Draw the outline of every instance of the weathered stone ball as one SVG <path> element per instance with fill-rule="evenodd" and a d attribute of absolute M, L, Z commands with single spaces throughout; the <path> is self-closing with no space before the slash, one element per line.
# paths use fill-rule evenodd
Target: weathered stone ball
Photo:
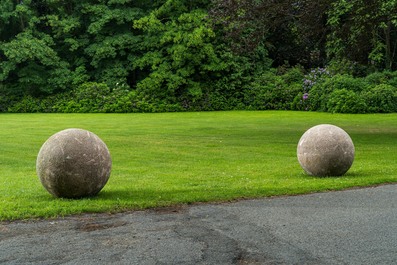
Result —
<path fill-rule="evenodd" d="M 307 174 L 320 177 L 329 176 L 340 176 L 346 173 L 350 168 L 354 160 L 355 150 L 352 140 L 348 134 L 342 129 L 336 126 L 327 124 L 323 124 L 312 127 L 303 134 L 299 141 L 297 149 L 297 156 L 301 166 Z"/>
<path fill-rule="evenodd" d="M 112 162 L 109 151 L 105 143 L 95 134 L 86 130 L 80 129 L 66 129 L 51 136 L 42 146 L 38 154 L 36 165 L 36 170 L 42 184 L 49 193 L 56 197 L 73 198 L 77 198 L 93 196 L 100 192 L 107 182 L 110 176 Z"/>

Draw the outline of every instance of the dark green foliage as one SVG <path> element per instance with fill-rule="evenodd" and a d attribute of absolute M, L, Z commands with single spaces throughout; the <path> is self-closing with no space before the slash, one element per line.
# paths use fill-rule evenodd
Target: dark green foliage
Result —
<path fill-rule="evenodd" d="M 107 96 L 106 94 L 106 103 L 104 107 L 103 111 L 109 113 L 121 113 L 136 112 L 139 108 L 136 104 L 136 94 L 134 91 L 130 91 L 125 88 L 125 87 L 122 86 L 118 86 L 112 90 Z M 144 111 L 144 109 L 141 110 Z"/>
<path fill-rule="evenodd" d="M 58 96 L 54 101 L 52 109 L 53 112 L 76 113 L 99 113 L 97 112 L 108 113 L 149 112 L 164 111 L 168 110 L 161 110 L 139 98 L 135 91 L 128 90 L 125 85 L 117 85 L 115 88 L 111 89 L 104 83 L 97 83 L 91 82 L 89 83 L 84 83 L 76 89 L 70 92 Z"/>
<path fill-rule="evenodd" d="M 8 112 L 25 113 L 27 113 L 44 112 L 45 106 L 45 102 L 42 102 L 40 99 L 36 98 L 31 97 L 33 96 L 27 95 L 29 96 L 25 96 L 13 105 L 12 106 L 8 108 Z"/>
<path fill-rule="evenodd" d="M 324 82 L 324 86 L 328 86 L 330 90 L 343 89 L 352 90 L 350 91 L 359 92 L 365 90 L 369 87 L 367 83 L 364 79 L 360 78 L 355 78 L 351 76 L 347 75 L 335 75 L 328 79 Z"/>
<path fill-rule="evenodd" d="M 369 87 L 368 83 L 364 79 L 360 78 L 355 78 L 351 76 L 347 75 L 336 75 L 331 77 L 328 77 L 313 85 L 313 86 L 308 93 L 309 94 L 308 103 L 308 107 L 310 110 L 321 111 L 328 111 L 328 101 L 332 93 L 336 90 L 343 90 L 350 91 L 355 93 L 359 93 L 362 91 L 366 91 Z M 330 105 L 335 106 L 335 102 Z"/>
<path fill-rule="evenodd" d="M 348 75 L 337 75 L 326 78 L 320 82 L 317 82 L 310 90 L 308 94 L 308 98 L 305 102 L 307 110 L 334 112 L 335 113 L 365 113 L 369 112 L 373 113 L 382 112 L 386 113 L 397 111 L 397 96 L 395 87 L 387 83 L 391 83 L 395 80 L 394 73 L 387 72 L 381 73 L 374 73 L 364 78 L 354 78 Z M 297 103 L 297 98 L 294 103 L 295 109 L 301 109 Z"/>
<path fill-rule="evenodd" d="M 82 8 L 80 16 L 80 21 L 87 21 L 87 24 L 82 24 L 84 31 L 76 43 L 82 47 L 75 47 L 83 52 L 85 60 L 85 67 L 90 70 L 90 75 L 92 80 L 105 83 L 110 86 L 114 86 L 118 83 L 127 84 L 134 81 L 128 79 L 134 74 L 133 67 L 133 63 L 137 53 L 140 49 L 142 38 L 137 31 L 133 30 L 134 21 L 142 17 L 145 13 L 143 4 L 138 1 L 102 1 L 95 4 L 89 2 L 82 4 Z M 76 41 L 71 40 L 72 47 Z"/>
<path fill-rule="evenodd" d="M 149 15 L 135 22 L 135 28 L 143 30 L 146 34 L 142 49 L 146 50 L 143 56 L 134 61 L 134 68 L 150 72 L 146 77 L 137 84 L 137 90 L 139 94 L 156 104 L 171 104 L 184 102 L 189 104 L 186 108 L 198 101 L 202 98 L 207 85 L 207 81 L 216 79 L 227 67 L 227 62 L 221 59 L 218 49 L 214 44 L 215 33 L 209 26 L 206 12 L 201 9 L 195 9 L 189 12 L 183 13 L 179 13 L 180 9 L 185 10 L 189 7 L 182 5 L 173 6 L 173 1 L 167 1 L 165 5 L 154 11 Z M 162 18 L 167 9 L 171 9 L 174 16 L 165 20 Z"/>
<path fill-rule="evenodd" d="M 327 108 L 328 112 L 337 113 L 365 113 L 367 108 L 364 99 L 357 93 L 351 90 L 346 89 L 337 89 L 332 92 L 329 97 L 327 103 Z"/>
<path fill-rule="evenodd" d="M 275 67 L 286 63 L 293 65 L 299 63 L 308 67 L 322 66 L 325 62 L 324 51 L 327 33 L 326 18 L 326 13 L 330 6 L 332 1 L 328 0 L 297 1 L 293 0 L 271 1 L 244 0 L 240 1 L 235 1 L 213 0 L 213 4 L 210 9 L 210 16 L 215 22 L 216 26 L 222 28 L 223 32 L 222 36 L 225 43 L 237 53 L 246 55 L 254 51 L 256 47 L 265 44 L 266 49 L 270 50 L 269 57 L 273 60 Z"/>
<path fill-rule="evenodd" d="M 24 113 L 41 112 L 76 113 L 119 113 L 142 112 L 163 112 L 182 111 L 183 109 L 179 104 L 152 104 L 141 97 L 134 91 L 128 90 L 125 85 L 119 85 L 112 89 L 103 83 L 88 82 L 83 84 L 71 91 L 47 97 L 36 98 L 29 95 L 25 96 L 5 105 L 8 108 L 4 111 L 13 112 L 20 112 Z M 0 98 L 1 103 L 2 98 Z"/>
<path fill-rule="evenodd" d="M 233 109 L 233 105 L 235 107 L 236 105 L 232 98 L 230 99 L 226 98 L 222 93 L 215 91 L 214 92 L 206 94 L 205 94 L 203 102 L 201 103 L 202 105 L 201 110 L 217 111 L 222 110 L 229 110 Z"/>
<path fill-rule="evenodd" d="M 372 85 L 376 85 L 380 84 L 387 83 L 390 79 L 392 72 L 386 71 L 382 72 L 376 72 L 372 73 L 365 77 L 366 82 L 367 82 Z"/>
<path fill-rule="evenodd" d="M 251 109 L 264 110 L 288 110 L 292 108 L 291 104 L 298 93 L 299 94 L 302 90 L 301 83 L 293 83 L 294 79 L 289 79 L 297 72 L 292 72 L 288 74 L 281 76 L 275 74 L 274 72 L 268 71 L 254 80 L 251 84 L 250 87 L 245 90 L 245 102 L 247 106 Z"/>
<path fill-rule="evenodd" d="M 391 85 L 385 84 L 379 84 L 374 87 L 368 91 L 364 93 L 363 97 L 368 105 L 368 112 L 379 113 L 389 113 L 397 111 L 397 89 Z"/>
<path fill-rule="evenodd" d="M 397 71 L 390 71 L 386 70 L 381 72 L 379 71 L 375 71 L 377 72 L 372 73 L 365 77 L 366 82 L 373 86 L 375 85 L 384 84 L 389 84 L 393 86 L 397 87 Z"/>
<path fill-rule="evenodd" d="M 299 65 L 298 65 L 295 67 L 289 68 L 280 73 L 282 76 L 283 81 L 288 85 L 299 83 L 300 84 L 304 77 L 304 68 Z"/>
<path fill-rule="evenodd" d="M 328 63 L 327 67 L 331 73 L 336 74 L 346 75 L 350 75 L 354 77 L 364 77 L 376 71 L 376 68 L 372 65 L 368 65 L 360 64 L 354 61 L 351 61 L 347 59 L 333 59 Z"/>
<path fill-rule="evenodd" d="M 133 21 L 142 17 L 145 12 L 141 9 L 150 7 L 143 1 L 131 1 L 101 0 L 94 3 L 90 1 L 26 1 L 2 2 L 0 10 L 5 12 L 0 15 L 0 24 L 13 25 L 11 33 L 0 31 L 0 36 L 4 36 L 0 41 L 0 78 L 6 89 L 18 95 L 24 94 L 38 96 L 52 94 L 70 90 L 90 80 L 98 82 L 104 82 L 111 86 L 121 83 L 127 84 L 135 81 L 128 78 L 134 74 L 132 67 L 133 56 L 139 48 L 140 37 L 132 31 Z"/>
<path fill-rule="evenodd" d="M 27 0 L 22 1 L 4 0 L 0 2 L 0 112 L 152 112 L 251 109 L 258 110 L 283 109 L 341 112 L 388 112 L 397 111 L 394 105 L 397 82 L 395 47 L 397 37 L 396 2 L 392 1 L 296 1 L 290 0 L 276 1 L 164 0 L 160 1 L 104 0 L 39 1 Z"/>
<path fill-rule="evenodd" d="M 335 0 L 331 6 L 327 13 L 328 17 L 327 20 L 330 31 L 328 35 L 327 50 L 329 57 L 341 60 L 346 60 L 357 63 L 359 65 L 374 66 L 383 69 L 387 69 L 391 70 L 396 68 L 396 58 L 395 54 L 397 33 L 396 28 L 397 25 L 396 20 L 397 2 L 381 0 L 355 1 Z"/>
<path fill-rule="evenodd" d="M 50 36 L 42 34 L 38 36 L 32 32 L 22 32 L 16 36 L 16 38 L 7 43 L 0 43 L 0 55 L 8 59 L 0 61 L 0 81 L 7 81 L 6 86 L 11 91 L 15 93 L 26 93 L 35 95 L 44 93 L 49 94 L 57 91 L 66 89 L 72 82 L 74 74 L 68 67 L 68 64 L 61 59 L 53 48 L 55 44 Z"/>
<path fill-rule="evenodd" d="M 61 101 L 55 106 L 54 105 L 54 110 L 60 112 L 80 112 L 84 113 L 89 112 L 105 112 L 105 107 L 107 102 L 107 98 L 110 94 L 110 90 L 106 84 L 100 83 L 87 83 L 80 85 L 77 89 L 72 91 L 65 99 Z"/>

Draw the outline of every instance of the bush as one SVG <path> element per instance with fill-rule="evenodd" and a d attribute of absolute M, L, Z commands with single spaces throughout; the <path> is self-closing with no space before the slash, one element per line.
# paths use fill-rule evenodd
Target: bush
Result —
<path fill-rule="evenodd" d="M 311 109 L 309 109 L 309 104 L 308 95 L 307 93 L 299 92 L 295 97 L 291 103 L 291 110 L 303 111 L 307 111 Z"/>
<path fill-rule="evenodd" d="M 109 87 L 103 83 L 99 83 L 91 82 L 89 83 L 85 83 L 79 86 L 74 92 L 73 98 L 76 103 L 80 107 L 79 112 L 105 112 L 105 107 L 107 99 L 110 93 Z"/>
<path fill-rule="evenodd" d="M 105 112 L 106 98 L 109 94 L 110 90 L 106 84 L 102 83 L 88 82 L 90 83 L 85 83 L 68 93 L 59 94 L 56 101 L 53 106 L 54 112 L 73 113 L 103 112 Z"/>
<path fill-rule="evenodd" d="M 389 113 L 397 111 L 397 95 L 396 88 L 390 85 L 386 84 L 380 84 L 363 94 L 363 96 L 368 106 L 368 111 L 374 113 Z"/>
<path fill-rule="evenodd" d="M 336 75 L 326 79 L 322 82 L 318 83 L 313 86 L 309 92 L 308 105 L 310 110 L 319 111 L 329 111 L 327 106 L 329 98 L 333 91 L 338 90 L 344 89 L 359 94 L 363 91 L 368 91 L 369 85 L 364 79 L 360 78 L 355 78 L 351 76 L 347 75 Z"/>
<path fill-rule="evenodd" d="M 397 87 L 397 71 L 393 71 L 395 72 L 384 70 L 386 71 L 380 72 L 375 72 L 369 75 L 365 78 L 366 82 L 373 86 L 379 85 L 382 84 L 387 84 Z"/>
<path fill-rule="evenodd" d="M 300 83 L 304 78 L 304 69 L 298 65 L 298 66 L 290 68 L 291 69 L 285 70 L 287 71 L 283 74 L 281 76 L 284 82 L 288 85 Z"/>
<path fill-rule="evenodd" d="M 12 100 L 8 97 L 0 94 L 0 113 L 3 112 L 8 112 L 6 111 L 10 108 L 9 107 L 12 103 L 11 104 Z"/>
<path fill-rule="evenodd" d="M 253 74 L 250 78 L 234 77 L 233 82 L 228 83 L 226 79 L 218 82 L 209 82 L 201 85 L 201 94 L 196 97 L 182 94 L 172 100 L 158 98 L 149 96 L 136 90 L 131 90 L 125 85 L 118 85 L 111 89 L 106 84 L 93 82 L 85 83 L 70 91 L 46 97 L 37 98 L 31 95 L 9 95 L 4 91 L 0 91 L 0 112 L 50 112 L 73 113 L 96 112 L 121 113 L 142 112 L 208 111 L 245 109 L 254 110 L 289 110 L 324 111 L 346 113 L 378 112 L 382 113 L 397 112 L 397 72 L 386 71 L 374 73 L 364 78 L 357 78 L 347 75 L 339 75 L 331 76 L 326 68 L 317 68 L 304 75 L 300 67 L 284 69 L 282 73 L 278 73 L 273 69 L 258 75 Z"/>
<path fill-rule="evenodd" d="M 212 92 L 211 91 L 207 91 L 203 96 L 202 100 L 194 105 L 190 104 L 185 104 L 184 102 L 185 108 L 185 109 L 194 111 L 196 110 L 210 111 L 229 110 L 233 109 L 233 100 L 228 100 L 228 98 L 223 94 L 217 90 L 216 90 Z M 189 105 L 190 109 L 189 108 L 187 105 Z"/>
<path fill-rule="evenodd" d="M 376 69 L 373 66 L 363 65 L 356 62 L 345 59 L 341 59 L 343 60 L 332 60 L 328 65 L 329 70 L 334 74 L 346 74 L 350 75 L 354 77 L 365 77 Z"/>
<path fill-rule="evenodd" d="M 382 72 L 375 72 L 365 77 L 366 82 L 371 85 L 376 85 L 386 83 L 388 82 L 390 78 L 389 73 L 391 72 L 387 72 L 386 71 Z"/>
<path fill-rule="evenodd" d="M 113 89 L 113 91 L 106 96 L 106 100 L 105 104 L 103 108 L 103 111 L 109 113 L 120 113 L 137 112 L 138 110 L 136 105 L 137 99 L 136 92 L 134 91 L 130 91 L 121 87 L 122 88 L 117 88 Z"/>
<path fill-rule="evenodd" d="M 123 86 L 117 87 L 112 90 L 104 83 L 96 83 L 92 82 L 90 83 L 86 83 L 80 86 L 76 89 L 67 93 L 59 94 L 54 102 L 53 107 L 53 112 L 74 113 L 89 113 L 101 112 L 116 113 L 139 112 L 155 112 L 157 107 L 159 107 L 144 101 L 141 97 L 140 99 L 135 91 L 130 91 Z"/>
<path fill-rule="evenodd" d="M 51 112 L 51 100 L 48 98 L 35 98 L 29 95 L 26 95 L 19 100 L 9 106 L 7 111 L 13 113 L 28 113 L 47 112 Z"/>
<path fill-rule="evenodd" d="M 251 109 L 262 110 L 290 110 L 292 105 L 291 105 L 296 95 L 300 93 L 302 89 L 300 83 L 292 83 L 288 84 L 284 81 L 283 76 L 279 76 L 274 73 L 269 71 L 263 74 L 257 78 L 250 84 L 249 88 L 245 89 L 244 100 L 247 107 Z"/>
<path fill-rule="evenodd" d="M 327 108 L 329 112 L 336 113 L 365 113 L 367 108 L 364 100 L 356 93 L 350 90 L 344 89 L 338 89 L 333 91 L 329 97 L 327 104 Z"/>

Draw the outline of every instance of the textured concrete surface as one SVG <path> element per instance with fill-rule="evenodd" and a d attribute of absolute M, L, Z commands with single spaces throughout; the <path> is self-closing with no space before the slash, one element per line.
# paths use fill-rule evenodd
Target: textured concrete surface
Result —
<path fill-rule="evenodd" d="M 109 151 L 105 143 L 95 134 L 86 130 L 80 129 L 65 129 L 51 136 L 42 146 L 38 154 L 36 165 L 36 170 L 42 184 L 53 196 L 57 197 L 76 198 L 96 195 L 105 185 L 109 179 L 112 163 Z"/>
<path fill-rule="evenodd" d="M 397 264 L 397 185 L 387 185 L 378 187 L 289 197 L 282 197 L 241 201 L 232 203 L 197 205 L 109 215 L 104 214 L 75 216 L 61 219 L 23 222 L 0 223 L 0 264 L 188 264 L 368 264 Z"/>
<path fill-rule="evenodd" d="M 342 129 L 336 126 L 328 124 L 321 124 L 311 128 L 304 133 L 300 139 L 297 148 L 297 152 L 298 160 L 302 168 L 310 175 L 322 177 L 323 176 L 340 176 L 346 173 L 350 168 L 354 160 L 355 150 L 353 142 L 349 135 Z"/>

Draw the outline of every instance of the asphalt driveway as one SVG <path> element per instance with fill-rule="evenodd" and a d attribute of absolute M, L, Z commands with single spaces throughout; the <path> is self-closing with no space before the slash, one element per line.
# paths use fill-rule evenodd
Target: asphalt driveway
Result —
<path fill-rule="evenodd" d="M 230 203 L 196 205 L 145 211 L 140 211 L 111 215 L 104 214 L 76 216 L 53 220 L 22 222 L 0 223 L 0 264 L 193 264 L 364 264 L 397 264 L 397 185 L 387 185 L 371 188 L 314 194 L 301 196 L 281 197 L 242 201 Z"/>

